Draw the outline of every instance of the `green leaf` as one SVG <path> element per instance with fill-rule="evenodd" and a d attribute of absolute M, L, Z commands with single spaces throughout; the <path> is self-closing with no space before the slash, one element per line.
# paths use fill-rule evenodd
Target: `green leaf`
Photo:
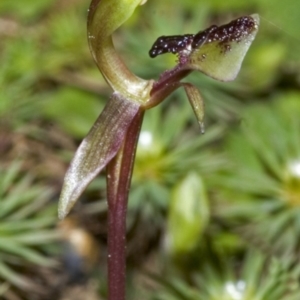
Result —
<path fill-rule="evenodd" d="M 60 219 L 64 218 L 70 210 L 78 198 L 89 184 L 116 154 L 120 147 L 126 134 L 128 128 L 140 107 L 137 103 L 128 100 L 118 93 L 114 93 L 92 128 L 77 150 L 77 151 L 66 174 L 62 191 L 59 202 L 59 206 L 58 210 Z"/>
<path fill-rule="evenodd" d="M 16 286 L 22 289 L 27 289 L 32 288 L 32 283 L 26 278 L 22 276 L 21 276 L 15 272 L 9 267 L 5 264 L 0 261 L 0 276 L 6 280 L 7 282 L 11 282 L 12 283 Z"/>
<path fill-rule="evenodd" d="M 8 190 L 12 184 L 17 175 L 20 170 L 21 166 L 21 162 L 16 162 L 18 161 L 14 162 L 13 162 L 10 167 L 6 172 L 1 172 L 0 179 L 0 192 L 1 198 L 4 198 L 4 195 Z"/>
<path fill-rule="evenodd" d="M 12 239 L 4 237 L 0 237 L 0 251 L 6 252 L 10 254 L 14 254 L 19 257 L 20 257 L 34 264 L 40 265 L 43 266 L 53 266 L 56 262 L 52 259 L 42 255 L 36 251 L 31 248 L 27 247 L 20 243 L 15 241 Z"/>
<path fill-rule="evenodd" d="M 186 253 L 194 249 L 207 225 L 209 218 L 209 207 L 204 185 L 201 178 L 197 173 L 191 172 L 176 186 L 171 198 L 169 218 L 169 230 L 171 250 L 174 254 Z"/>
<path fill-rule="evenodd" d="M 0 235 L 9 234 L 16 232 L 20 233 L 28 230 L 29 232 L 33 231 L 37 228 L 41 229 L 45 227 L 50 226 L 55 222 L 54 216 L 47 216 L 42 218 L 32 219 L 32 218 L 27 220 L 23 219 L 17 222 L 16 221 L 6 220 L 7 221 L 1 223 L 0 226 Z"/>
<path fill-rule="evenodd" d="M 24 233 L 23 233 L 10 237 L 10 241 L 21 243 L 24 245 L 38 245 L 45 244 L 51 242 L 52 242 L 61 238 L 61 234 L 52 230 L 39 230 L 38 232 Z"/>
<path fill-rule="evenodd" d="M 28 189 L 30 185 L 31 179 L 29 176 L 25 176 L 19 183 L 13 187 L 9 194 L 5 197 L 5 201 L 1 201 L 0 204 L 0 218 L 2 218 L 18 208 L 19 207 L 25 204 L 30 202 L 34 198 L 38 196 L 40 192 L 38 188 L 34 188 Z M 22 197 L 19 197 L 21 193 Z"/>
<path fill-rule="evenodd" d="M 193 50 L 188 57 L 188 61 L 184 64 L 184 69 L 191 69 L 200 71 L 213 78 L 222 81 L 231 81 L 235 79 L 240 69 L 243 59 L 256 35 L 259 24 L 259 16 L 255 14 L 248 17 L 243 17 L 227 24 L 219 27 L 213 35 L 208 37 L 203 44 L 200 44 L 199 48 Z M 244 24 L 244 22 L 237 22 L 243 18 L 252 19 L 252 23 Z M 223 33 L 227 25 L 227 34 Z M 233 33 L 229 33 L 232 27 Z"/>

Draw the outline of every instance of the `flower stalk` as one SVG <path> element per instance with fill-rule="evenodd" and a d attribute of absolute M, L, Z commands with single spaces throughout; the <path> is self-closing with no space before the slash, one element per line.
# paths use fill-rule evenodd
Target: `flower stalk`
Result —
<path fill-rule="evenodd" d="M 108 299 L 112 299 L 125 300 L 126 258 L 126 215 L 128 198 L 134 162 L 139 133 L 140 131 L 144 114 L 143 110 L 139 110 L 128 130 L 124 143 L 115 158 L 108 164 L 106 178 L 107 176 L 108 220 L 108 281 L 109 285 L 108 294 Z"/>

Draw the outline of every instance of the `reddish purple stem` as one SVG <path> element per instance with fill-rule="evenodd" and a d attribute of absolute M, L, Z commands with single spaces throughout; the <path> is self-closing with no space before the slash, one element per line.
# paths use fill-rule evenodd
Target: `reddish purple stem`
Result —
<path fill-rule="evenodd" d="M 137 144 L 143 118 L 145 111 L 139 110 L 128 129 L 124 142 L 117 155 L 107 166 L 107 186 L 108 208 L 108 300 L 125 300 L 126 286 L 126 215 L 129 192 Z"/>

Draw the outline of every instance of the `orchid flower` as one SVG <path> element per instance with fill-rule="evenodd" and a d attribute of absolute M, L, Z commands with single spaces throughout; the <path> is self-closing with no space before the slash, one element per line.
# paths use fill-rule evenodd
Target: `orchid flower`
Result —
<path fill-rule="evenodd" d="M 258 15 L 245 16 L 219 27 L 215 25 L 197 33 L 178 36 L 159 37 L 148 54 L 152 57 L 168 52 L 178 55 L 178 62 L 175 67 L 162 73 L 158 80 L 146 80 L 138 77 L 129 70 L 115 50 L 112 39 L 112 34 L 131 16 L 138 5 L 144 4 L 145 0 L 92 0 L 88 13 L 88 40 L 91 53 L 101 73 L 113 90 L 112 94 L 104 109 L 79 147 L 66 174 L 59 203 L 59 218 L 63 219 L 67 214 L 92 180 L 106 167 L 108 210 L 108 264 L 109 300 L 125 300 L 125 261 L 126 209 L 137 143 L 142 122 L 145 111 L 157 105 L 175 90 L 180 87 L 184 88 L 203 133 L 204 106 L 202 98 L 196 87 L 189 83 L 180 81 L 192 71 L 200 71 L 211 77 L 221 81 L 231 81 L 236 77 L 244 57 L 258 30 L 259 20 Z"/>

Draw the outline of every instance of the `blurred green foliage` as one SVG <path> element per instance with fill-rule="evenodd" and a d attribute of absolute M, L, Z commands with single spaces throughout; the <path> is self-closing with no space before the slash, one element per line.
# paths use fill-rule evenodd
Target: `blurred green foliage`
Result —
<path fill-rule="evenodd" d="M 128 211 L 128 251 L 130 282 L 129 299 L 156 299 L 287 300 L 299 298 L 299 274 L 297 268 L 299 258 L 300 210 L 300 117 L 300 33 L 298 24 L 300 17 L 300 2 L 295 0 L 281 1 L 262 0 L 242 1 L 148 0 L 116 34 L 114 40 L 117 48 L 131 69 L 140 76 L 147 78 L 157 78 L 161 72 L 175 65 L 176 57 L 168 53 L 151 60 L 147 53 L 157 36 L 175 34 L 194 33 L 213 24 L 221 24 L 241 15 L 258 13 L 262 16 L 258 35 L 247 55 L 238 78 L 229 84 L 217 82 L 200 74 L 191 74 L 187 80 L 199 87 L 206 104 L 206 133 L 201 137 L 197 123 L 184 95 L 180 90 L 160 106 L 147 112 L 141 133 Z M 88 131 L 103 107 L 110 92 L 93 62 L 88 50 L 86 34 L 86 11 L 90 2 L 75 0 L 29 0 L 21 4 L 17 1 L 0 0 L 0 151 L 2 176 L 0 206 L 11 207 L 6 213 L 1 208 L 0 235 L 7 243 L 0 243 L 0 292 L 11 286 L 17 286 L 19 276 L 26 277 L 25 266 L 47 262 L 49 258 L 42 253 L 51 253 L 52 241 L 44 229 L 55 222 L 55 211 L 46 205 L 33 214 L 25 213 L 27 207 L 35 207 L 37 194 L 43 199 L 48 199 L 50 190 L 59 193 L 63 172 L 75 148 Z M 83 204 L 104 206 L 105 188 L 101 184 L 100 199 L 94 183 Z M 37 147 L 44 155 L 28 152 L 32 147 L 27 138 L 37 137 L 43 147 Z M 46 159 L 57 167 L 44 179 L 48 169 L 37 168 Z M 103 208 L 95 220 L 105 227 L 106 220 Z M 16 157 L 24 161 L 19 174 L 14 161 Z M 149 276 L 145 279 L 141 270 L 147 270 L 155 280 L 149 284 Z M 228 294 L 228 286 L 237 293 L 242 284 L 245 288 L 237 294 Z M 18 209 L 25 210 L 16 222 L 11 216 L 18 216 Z M 100 234 L 99 241 L 105 248 L 105 239 Z M 33 246 L 33 239 L 41 237 L 39 244 Z M 195 207 L 186 219 L 187 210 Z M 20 139 L 19 134 L 25 132 L 25 139 Z M 20 274 L 15 274 L 16 264 Z"/>
<path fill-rule="evenodd" d="M 8 170 L 1 168 L 0 185 L 0 250 L 1 254 L 0 267 L 0 279 L 4 288 L 3 282 L 9 283 L 0 294 L 1 298 L 9 291 L 9 295 L 13 293 L 11 290 L 20 290 L 28 295 L 32 292 L 41 293 L 42 289 L 35 281 L 30 278 L 29 273 L 35 274 L 33 268 L 37 266 L 52 267 L 56 265 L 55 259 L 51 257 L 51 249 L 50 245 L 55 243 L 59 239 L 59 234 L 54 228 L 56 221 L 55 206 L 48 203 L 53 192 L 48 188 L 37 184 L 33 185 L 33 178 L 29 175 L 25 176 L 21 176 L 20 171 L 20 163 L 13 162 Z"/>
<path fill-rule="evenodd" d="M 279 261 L 275 259 L 266 260 L 260 253 L 253 251 L 249 251 L 244 259 L 244 264 L 237 275 L 233 261 L 227 262 L 223 262 L 221 269 L 213 267 L 213 262 L 206 262 L 201 273 L 196 273 L 193 278 L 194 288 L 192 288 L 188 285 L 174 277 L 165 279 L 158 276 L 152 276 L 158 281 L 164 285 L 164 289 L 154 294 L 152 300 L 174 300 L 178 299 L 193 300 L 266 300 L 295 300 L 299 298 L 300 294 L 298 279 L 300 270 L 288 261 Z"/>

